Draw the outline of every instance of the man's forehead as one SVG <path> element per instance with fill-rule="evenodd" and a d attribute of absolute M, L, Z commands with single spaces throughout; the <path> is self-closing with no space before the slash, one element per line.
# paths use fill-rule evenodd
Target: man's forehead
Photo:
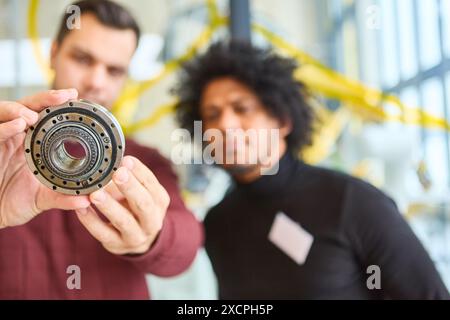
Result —
<path fill-rule="evenodd" d="M 255 93 L 246 85 L 232 78 L 228 77 L 221 77 L 223 78 L 218 78 L 211 81 L 206 85 L 203 92 L 202 99 L 208 98 L 208 100 L 214 99 L 231 101 L 242 100 L 247 100 L 252 98 L 256 98 Z"/>
<path fill-rule="evenodd" d="M 63 46 L 68 45 L 70 49 L 74 50 L 78 49 L 90 55 L 96 59 L 109 64 L 128 64 L 132 57 L 136 47 L 136 37 L 132 29 L 122 30 L 103 25 L 91 14 L 83 14 L 81 17 L 81 28 L 70 31 L 63 41 Z"/>

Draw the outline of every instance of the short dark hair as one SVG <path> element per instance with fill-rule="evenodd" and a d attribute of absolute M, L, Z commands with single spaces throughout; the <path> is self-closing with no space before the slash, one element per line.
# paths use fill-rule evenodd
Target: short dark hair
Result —
<path fill-rule="evenodd" d="M 136 46 L 140 37 L 140 29 L 135 19 L 127 9 L 117 3 L 107 0 L 82 0 L 71 4 L 78 6 L 80 9 L 81 14 L 91 13 L 96 17 L 101 24 L 117 29 L 122 30 L 130 29 L 136 34 Z M 56 38 L 56 43 L 61 44 L 70 31 L 67 27 L 66 22 L 73 13 L 68 12 L 64 14 L 59 27 Z"/>
<path fill-rule="evenodd" d="M 180 126 L 193 133 L 194 121 L 201 120 L 200 111 L 200 103 L 204 88 L 214 79 L 225 77 L 230 77 L 249 87 L 259 98 L 270 114 L 284 123 L 291 120 L 292 130 L 286 139 L 289 150 L 293 152 L 301 150 L 303 146 L 311 144 L 314 118 L 313 110 L 307 101 L 307 92 L 304 84 L 296 80 L 293 74 L 298 65 L 293 59 L 285 58 L 278 55 L 270 48 L 264 49 L 253 46 L 247 42 L 237 41 L 217 42 L 210 46 L 206 53 L 195 58 L 183 66 L 179 82 L 171 91 L 178 96 L 179 101 L 176 105 L 176 116 Z"/>

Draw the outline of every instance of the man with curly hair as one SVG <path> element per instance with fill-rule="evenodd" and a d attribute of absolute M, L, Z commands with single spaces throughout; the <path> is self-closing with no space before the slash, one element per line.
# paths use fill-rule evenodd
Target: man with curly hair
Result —
<path fill-rule="evenodd" d="M 234 185 L 221 202 L 210 210 L 205 220 L 206 236 L 206 248 L 219 282 L 219 297 L 225 299 L 448 299 L 449 295 L 431 259 L 390 198 L 374 187 L 360 180 L 338 172 L 305 164 L 298 156 L 302 148 L 311 142 L 314 114 L 307 101 L 305 86 L 292 77 L 296 66 L 293 60 L 281 57 L 269 50 L 261 49 L 242 42 L 220 42 L 211 46 L 208 51 L 184 66 L 178 86 L 173 90 L 179 97 L 177 116 L 182 128 L 194 131 L 194 121 L 202 121 L 202 130 L 206 133 L 212 129 L 223 134 L 223 141 L 215 137 L 205 148 L 214 145 L 213 159 L 223 159 L 224 155 L 248 161 L 219 161 L 220 165 L 233 177 Z M 237 130 L 278 131 L 278 140 L 259 140 L 269 144 L 269 165 L 278 169 L 269 174 L 262 168 L 268 164 L 257 160 L 250 162 L 243 154 L 258 154 L 265 143 L 253 143 L 247 136 L 240 145 L 231 140 L 229 133 Z"/>

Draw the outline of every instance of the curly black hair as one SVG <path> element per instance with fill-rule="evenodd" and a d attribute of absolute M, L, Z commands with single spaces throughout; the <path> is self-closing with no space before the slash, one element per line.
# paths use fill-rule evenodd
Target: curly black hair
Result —
<path fill-rule="evenodd" d="M 272 49 L 264 49 L 253 46 L 247 42 L 229 41 L 223 41 L 212 44 L 206 52 L 183 65 L 178 84 L 172 89 L 172 93 L 178 96 L 179 101 L 176 105 L 176 117 L 181 127 L 186 129 L 193 133 L 194 121 L 201 121 L 200 110 L 200 102 L 205 87 L 214 79 L 225 77 L 230 77 L 249 87 L 259 98 L 270 114 L 276 117 L 283 123 L 290 120 L 292 124 L 292 130 L 286 138 L 288 149 L 293 152 L 301 150 L 303 146 L 310 144 L 313 129 L 314 115 L 312 108 L 307 102 L 307 93 L 305 85 L 295 79 L 293 73 L 297 66 L 296 62 L 292 59 L 282 57 L 274 53 Z"/>

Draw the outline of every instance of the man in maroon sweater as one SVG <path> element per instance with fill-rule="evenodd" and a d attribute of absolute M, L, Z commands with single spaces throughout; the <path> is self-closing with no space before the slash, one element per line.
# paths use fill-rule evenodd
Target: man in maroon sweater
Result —
<path fill-rule="evenodd" d="M 70 196 L 59 194 L 39 183 L 26 165 L 23 150 L 23 144 L 26 128 L 37 122 L 37 113 L 46 106 L 60 104 L 70 99 L 83 98 L 111 107 L 125 81 L 128 67 L 139 37 L 139 29 L 134 19 L 125 9 L 110 1 L 82 1 L 76 4 L 81 10 L 81 28 L 68 30 L 69 13 L 64 16 L 58 35 L 52 47 L 51 60 L 55 75 L 53 90 L 22 99 L 17 102 L 0 101 L 0 299 L 145 299 L 149 297 L 145 276 L 146 272 L 160 276 L 171 276 L 183 272 L 192 262 L 203 238 L 201 225 L 183 204 L 170 163 L 155 150 L 141 146 L 130 140 L 126 141 L 126 156 L 110 184 L 88 196 Z"/>

